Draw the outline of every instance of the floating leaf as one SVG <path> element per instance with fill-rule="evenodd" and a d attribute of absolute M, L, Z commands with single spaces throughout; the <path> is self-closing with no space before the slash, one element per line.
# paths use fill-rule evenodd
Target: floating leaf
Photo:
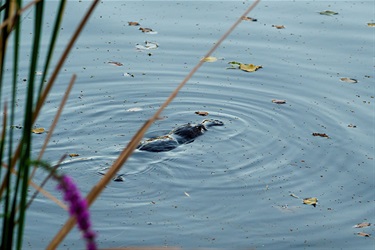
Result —
<path fill-rule="evenodd" d="M 110 64 L 117 66 L 123 66 L 123 64 L 119 62 L 111 61 L 107 63 Z"/>
<path fill-rule="evenodd" d="M 249 72 L 253 72 L 259 69 L 259 68 L 263 68 L 262 67 L 261 65 L 247 64 L 240 64 L 240 67 L 239 68 L 244 71 Z"/>
<path fill-rule="evenodd" d="M 316 197 L 310 197 L 312 198 L 307 198 L 303 199 L 303 204 L 312 205 L 315 207 L 316 207 L 318 200 Z"/>
<path fill-rule="evenodd" d="M 129 21 L 128 24 L 130 26 L 138 26 L 141 25 L 137 22 L 133 21 Z"/>
<path fill-rule="evenodd" d="M 245 16 L 241 18 L 243 19 L 241 20 L 256 22 L 257 20 L 257 19 L 246 16 L 245 18 Z"/>
<path fill-rule="evenodd" d="M 375 27 L 375 23 L 368 23 L 366 24 L 370 27 Z"/>
<path fill-rule="evenodd" d="M 72 153 L 68 155 L 71 157 L 78 157 L 79 155 L 80 154 Z"/>
<path fill-rule="evenodd" d="M 154 31 L 150 28 L 146 28 L 140 27 L 139 30 L 141 30 L 143 32 L 151 32 Z"/>
<path fill-rule="evenodd" d="M 345 78 L 340 78 L 341 81 L 351 83 L 357 83 L 358 81 L 356 79 L 344 77 Z"/>
<path fill-rule="evenodd" d="M 186 192 L 183 193 L 188 197 L 190 197 L 190 195 Z"/>
<path fill-rule="evenodd" d="M 357 228 L 362 228 L 367 227 L 371 225 L 371 223 L 367 222 L 364 222 L 357 224 L 354 226 L 352 227 Z"/>
<path fill-rule="evenodd" d="M 327 134 L 323 133 L 312 133 L 313 136 L 317 136 L 329 138 L 329 136 Z"/>
<path fill-rule="evenodd" d="M 286 102 L 286 100 L 273 99 L 272 102 L 272 103 L 281 104 L 285 104 Z"/>
<path fill-rule="evenodd" d="M 285 29 L 285 26 L 283 25 L 272 25 L 272 27 L 275 27 L 277 29 Z"/>
<path fill-rule="evenodd" d="M 325 11 L 319 12 L 319 14 L 324 15 L 329 15 L 327 16 L 336 15 L 339 13 L 333 11 L 327 10 Z"/>
<path fill-rule="evenodd" d="M 365 237 L 370 237 L 370 234 L 368 233 L 363 232 L 359 232 L 358 234 L 357 232 L 357 235 Z"/>
<path fill-rule="evenodd" d="M 146 28 L 140 27 L 139 30 L 141 30 L 143 33 L 156 34 L 158 33 L 150 28 Z"/>
<path fill-rule="evenodd" d="M 207 57 L 200 59 L 205 62 L 216 62 L 218 59 L 215 57 Z"/>
<path fill-rule="evenodd" d="M 299 197 L 292 193 L 292 194 L 289 195 L 293 197 L 299 199 Z"/>
<path fill-rule="evenodd" d="M 39 134 L 41 134 L 46 131 L 45 130 L 44 128 L 34 128 L 33 130 L 32 128 L 32 133 Z"/>
<path fill-rule="evenodd" d="M 207 116 L 209 113 L 205 111 L 196 111 L 195 114 L 202 116 Z"/>

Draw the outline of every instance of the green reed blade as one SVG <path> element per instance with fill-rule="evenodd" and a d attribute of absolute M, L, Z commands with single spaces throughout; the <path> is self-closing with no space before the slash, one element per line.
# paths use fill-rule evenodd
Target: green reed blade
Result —
<path fill-rule="evenodd" d="M 65 8 L 66 2 L 66 0 L 61 0 L 60 3 L 56 17 L 55 23 L 50 42 L 48 51 L 42 76 L 38 93 L 38 100 L 40 96 L 44 85 L 44 84 L 48 71 L 49 66 L 51 61 L 55 45 L 58 35 L 61 23 L 63 17 L 63 13 Z"/>
<path fill-rule="evenodd" d="M 31 139 L 31 131 L 33 123 L 33 113 L 34 91 L 35 74 L 37 67 L 40 45 L 42 29 L 43 12 L 44 6 L 44 1 L 36 3 L 35 11 L 34 38 L 32 48 L 32 53 L 30 65 L 29 70 L 29 77 L 25 111 L 24 120 L 24 127 L 22 139 L 22 147 L 20 159 L 19 164 L 19 174 L 17 181 L 15 195 L 17 195 L 19 178 L 22 178 L 22 184 L 20 192 L 20 206 L 18 222 L 17 245 L 16 249 L 21 249 L 22 247 L 23 232 L 25 220 L 26 211 L 25 210 L 27 201 L 28 187 L 28 179 L 30 167 Z M 11 208 L 15 210 L 15 207 Z"/>

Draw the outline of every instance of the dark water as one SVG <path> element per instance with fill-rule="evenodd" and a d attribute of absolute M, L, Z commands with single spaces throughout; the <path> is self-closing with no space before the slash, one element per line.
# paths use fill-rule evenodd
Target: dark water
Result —
<path fill-rule="evenodd" d="M 251 14 L 258 22 L 244 21 L 214 54 L 220 60 L 204 64 L 163 114 L 165 118 L 155 123 L 148 132 L 148 136 L 165 133 L 177 126 L 189 122 L 199 122 L 204 118 L 196 115 L 195 111 L 208 111 L 210 118 L 222 120 L 226 126 L 212 128 L 194 142 L 164 153 L 136 152 L 121 170 L 126 181 L 110 183 L 91 209 L 101 247 L 140 246 L 180 246 L 185 248 L 324 249 L 374 249 L 374 226 L 357 230 L 353 225 L 365 221 L 375 223 L 374 120 L 374 28 L 368 27 L 367 22 L 374 22 L 374 3 L 370 1 L 281 1 L 262 1 Z M 74 177 L 84 194 L 102 177 L 97 173 L 110 166 L 142 123 L 151 116 L 170 93 L 206 52 L 243 12 L 251 2 L 182 1 L 146 2 L 106 1 L 100 4 L 70 56 L 36 126 L 48 128 L 72 73 L 78 73 L 78 79 L 45 156 L 48 161 L 55 162 L 65 153 L 76 153 L 81 156 L 66 160 L 61 167 L 61 171 Z M 66 220 L 66 212 L 49 200 L 40 195 L 29 212 L 25 243 L 30 250 L 44 248 Z M 69 2 L 59 52 L 70 35 L 82 10 L 88 6 L 88 2 Z M 229 60 L 264 66 L 254 73 L 227 69 Z M 84 246 L 77 231 L 73 230 L 62 244 L 60 249 L 76 249 Z M 127 21 L 139 21 L 143 27 L 153 28 L 158 34 L 146 34 L 128 25 Z M 157 42 L 159 48 L 137 51 L 136 44 L 145 45 L 144 41 Z M 302 204 L 302 198 L 318 197 L 317 207 Z M 35 135 L 35 155 L 42 144 L 45 135 Z M 323 10 L 333 10 L 340 14 L 332 16 L 319 15 Z M 356 84 L 339 81 L 343 76 L 359 80 Z M 32 14 L 22 22 L 27 30 L 32 23 Z M 45 188 L 60 198 L 52 182 Z M 47 28 L 51 29 L 53 14 L 51 6 Z M 361 231 L 373 234 L 368 238 L 355 235 Z M 311 136 L 315 133 L 327 133 L 329 138 Z M 286 100 L 286 104 L 271 103 L 273 99 Z M 123 66 L 113 66 L 110 61 L 121 62 Z M 41 171 L 36 178 L 37 184 L 44 175 Z M 271 25 L 284 25 L 286 29 L 277 29 Z M 20 110 L 24 105 L 20 97 Z"/>

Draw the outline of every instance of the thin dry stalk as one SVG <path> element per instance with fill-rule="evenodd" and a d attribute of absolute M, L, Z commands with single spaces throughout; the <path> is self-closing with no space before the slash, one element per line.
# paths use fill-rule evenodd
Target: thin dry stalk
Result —
<path fill-rule="evenodd" d="M 33 188 L 37 190 L 41 193 L 46 197 L 53 201 L 59 206 L 65 210 L 69 209 L 67 207 L 67 206 L 58 199 L 51 194 L 40 186 L 31 181 L 29 183 Z M 18 172 L 16 170 L 12 169 L 11 172 L 12 174 L 17 175 L 18 175 Z M 6 170 L 8 167 L 6 164 L 2 164 L 2 168 L 3 166 Z"/>
<path fill-rule="evenodd" d="M 177 95 L 180 90 L 186 83 L 194 74 L 200 67 L 205 61 L 201 60 L 198 63 L 183 80 L 151 118 L 145 122 L 141 128 L 137 132 L 133 137 L 127 146 L 121 153 L 117 159 L 112 166 L 99 182 L 95 185 L 87 196 L 87 201 L 90 206 L 118 171 L 135 149 L 143 137 L 148 128 L 158 119 L 161 113 L 172 101 Z M 47 249 L 56 249 L 58 245 L 65 237 L 74 226 L 77 220 L 73 217 L 70 217 L 65 224 L 61 229 L 56 235 L 47 247 Z M 241 22 L 243 18 L 249 14 L 252 9 L 261 1 L 259 0 L 255 0 L 253 3 L 244 13 L 228 30 L 215 44 L 207 53 L 204 57 L 209 57 L 237 26 Z"/>
<path fill-rule="evenodd" d="M 31 7 L 37 3 L 41 1 L 42 0 L 35 0 L 29 3 L 24 7 L 17 12 L 12 15 L 13 16 L 8 17 L 5 21 L 0 24 L 0 30 L 4 27 L 9 24 L 9 27 L 14 27 L 15 21 L 21 14 Z M 12 2 L 14 2 L 13 0 Z"/>
<path fill-rule="evenodd" d="M 47 135 L 45 139 L 44 143 L 38 157 L 38 161 L 40 161 L 41 160 L 48 143 L 52 135 L 60 117 L 63 109 L 70 94 L 70 92 L 73 86 L 76 79 L 76 74 L 73 74 L 73 75 L 65 93 L 62 100 L 60 104 L 57 112 L 54 118 Z M 33 177 L 37 168 L 35 166 L 29 178 L 30 181 Z"/>
<path fill-rule="evenodd" d="M 37 195 L 47 182 L 55 173 L 57 169 L 64 160 L 66 157 L 66 155 L 63 155 L 60 159 L 58 163 L 53 167 L 52 168 L 49 172 L 48 176 L 44 179 L 40 185 L 40 190 L 38 187 L 34 193 L 27 204 L 26 207 L 27 208 L 31 205 L 32 201 L 36 198 Z M 54 201 L 59 199 L 54 197 Z M 30 178 L 29 183 L 31 183 L 32 182 Z M 46 198 L 50 198 L 51 195 L 48 195 L 50 196 Z M 58 202 L 61 203 L 63 202 Z M 66 209 L 66 206 L 65 207 Z"/>

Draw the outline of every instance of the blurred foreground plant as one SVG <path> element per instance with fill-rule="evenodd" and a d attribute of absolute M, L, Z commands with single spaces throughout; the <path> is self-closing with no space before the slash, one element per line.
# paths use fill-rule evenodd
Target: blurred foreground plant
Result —
<path fill-rule="evenodd" d="M 39 60 L 39 53 L 41 46 L 41 36 L 43 32 L 43 22 L 45 1 L 41 0 L 30 1 L 22 8 L 22 0 L 9 0 L 0 2 L 0 17 L 2 21 L 0 25 L 0 110 L 3 110 L 0 143 L 0 157 L 1 161 L 0 174 L 0 183 L 1 235 L 0 249 L 21 249 L 25 223 L 26 212 L 32 201 L 27 193 L 30 185 L 54 200 L 58 200 L 30 180 L 35 171 L 35 162 L 39 162 L 59 117 L 66 100 L 75 80 L 75 75 L 68 86 L 58 111 L 37 161 L 31 160 L 32 145 L 31 130 L 63 64 L 68 54 L 98 2 L 94 1 L 80 23 L 47 81 L 47 75 L 61 23 L 65 6 L 67 1 L 61 0 L 57 9 L 54 27 L 50 35 L 51 39 L 48 48 L 41 79 L 38 84 L 35 79 L 35 74 Z M 79 194 L 73 182 L 67 176 L 56 178 L 59 182 L 59 189 L 65 192 L 65 199 L 70 205 L 69 211 L 71 215 L 78 218 L 80 222 L 79 227 L 84 233 L 88 249 L 95 249 L 94 235 L 90 227 L 86 202 Z M 20 55 L 21 28 L 23 13 L 31 7 L 34 12 L 30 62 L 28 68 L 27 87 L 24 96 L 18 97 L 16 91 L 20 82 L 18 69 L 20 64 L 20 58 L 27 58 L 27 55 Z M 22 120 L 22 134 L 16 146 L 12 127 L 16 119 Z M 17 98 L 25 101 L 24 112 L 16 109 Z M 11 80 L 6 81 L 5 72 L 10 68 Z M 5 87 L 11 90 L 11 96 L 2 93 Z M 10 104 L 8 108 L 7 101 Z"/>

